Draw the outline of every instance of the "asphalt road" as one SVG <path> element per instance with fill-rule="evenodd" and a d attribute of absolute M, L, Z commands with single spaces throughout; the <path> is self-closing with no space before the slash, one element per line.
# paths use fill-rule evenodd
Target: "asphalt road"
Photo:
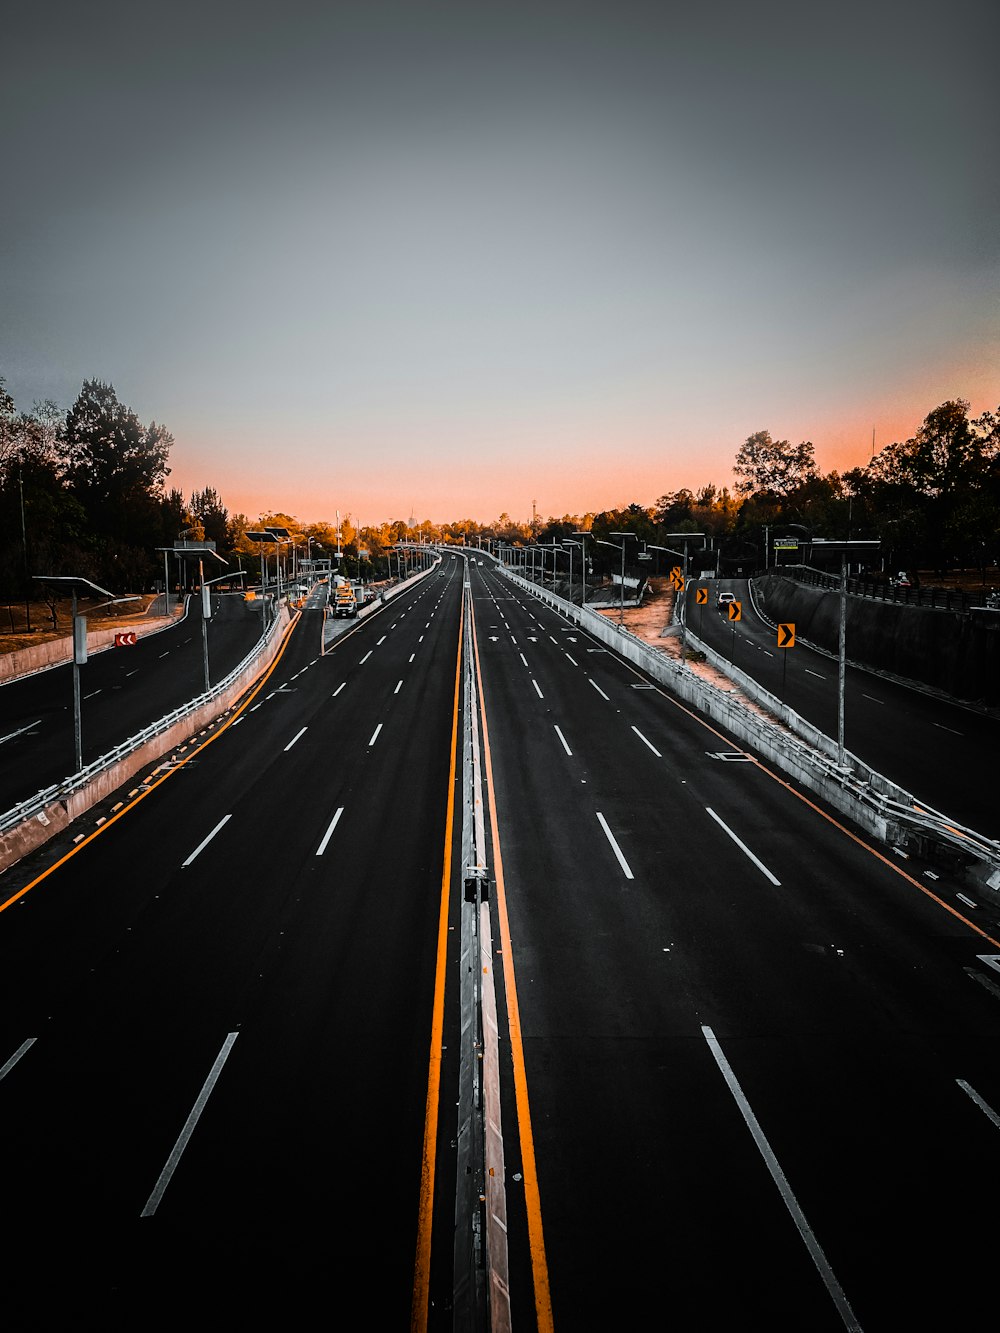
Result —
<path fill-rule="evenodd" d="M 273 671 L 233 722 L 0 914 L 0 1061 L 31 1045 L 3 1079 L 6 1327 L 160 1327 L 175 1320 L 213 1327 L 306 1327 L 324 1314 L 335 1324 L 362 1301 L 367 1327 L 406 1327 L 411 1298 L 442 870 L 461 579 L 452 567 L 401 596 L 321 653 L 322 612 L 303 614 Z M 16 867 L 24 885 L 69 848 L 48 846 Z"/>
<path fill-rule="evenodd" d="M 552 611 L 490 572 L 477 615 L 502 862 L 511 969 L 516 985 L 554 1327 L 562 1329 L 767 1327 L 793 1330 L 973 1327 L 991 1309 L 992 1228 L 976 1218 L 998 1143 L 1000 1086 L 991 1045 L 1000 1025 L 997 916 L 965 907 L 952 887 L 881 857 L 760 764 L 721 758 L 735 747 Z M 508 1141 L 508 1171 L 519 1166 Z"/>
<path fill-rule="evenodd" d="M 80 670 L 82 755 L 84 767 L 205 690 L 201 605 L 199 598 L 190 598 L 186 616 L 176 624 L 139 639 L 135 645 L 92 653 Z M 67 777 L 75 771 L 75 748 L 72 667 L 67 663 L 0 685 L 0 813 Z M 260 612 L 252 609 L 238 594 L 213 596 L 213 616 L 208 629 L 210 684 L 217 684 L 244 659 L 261 636 Z"/>
<path fill-rule="evenodd" d="M 895 863 L 541 602 L 479 564 L 470 566 L 466 614 L 473 618 L 498 1001 L 512 1324 L 516 1330 L 953 1328 L 978 1327 L 993 1315 L 990 1173 L 1000 1142 L 1000 921 L 912 862 Z M 0 1034 L 6 1326 L 140 1328 L 194 1318 L 214 1327 L 452 1328 L 456 1117 L 462 899 L 457 827 L 467 795 L 451 781 L 465 563 L 449 554 L 438 570 L 321 649 L 320 613 L 300 616 L 273 671 L 232 719 L 76 846 L 63 834 L 1 877 Z M 433 1232 L 429 1285 L 415 1300 L 414 1261 L 422 1219 Z M 439 1105 L 428 1093 L 440 1069 Z"/>
<path fill-rule="evenodd" d="M 860 668 L 848 666 L 845 679 L 844 748 L 935 810 L 989 838 L 1000 839 L 1000 807 L 996 785 L 997 754 L 1000 750 L 1000 719 Z M 778 649 L 775 628 L 758 614 L 745 580 L 721 580 L 703 584 L 689 582 L 688 625 L 696 635 L 836 741 L 838 737 L 838 661 L 797 641 L 791 649 Z M 742 603 L 742 618 L 730 624 L 727 613 L 714 605 L 717 591 L 733 591 Z M 707 587 L 710 601 L 704 606 L 695 605 L 694 588 Z M 850 637 L 845 648 L 850 659 Z"/>

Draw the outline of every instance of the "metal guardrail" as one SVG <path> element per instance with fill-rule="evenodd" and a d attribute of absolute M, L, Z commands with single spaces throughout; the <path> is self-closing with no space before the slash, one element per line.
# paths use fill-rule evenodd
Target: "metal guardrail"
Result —
<path fill-rule="evenodd" d="M 917 606 L 950 611 L 967 612 L 974 610 L 1000 610 L 1000 592 L 995 587 L 972 594 L 962 590 L 931 586 L 903 587 L 889 581 L 850 576 L 847 580 L 847 591 L 850 595 L 883 601 L 892 604 Z M 805 585 L 834 590 L 840 589 L 840 576 L 807 565 L 780 564 L 760 573 L 788 578 Z"/>
<path fill-rule="evenodd" d="M 38 815 L 55 802 L 85 787 L 103 772 L 229 689 L 267 646 L 280 624 L 280 618 L 276 617 L 262 634 L 258 641 L 237 667 L 215 686 L 159 719 L 72 775 L 22 801 L 0 816 L 0 836 L 26 821 Z"/>

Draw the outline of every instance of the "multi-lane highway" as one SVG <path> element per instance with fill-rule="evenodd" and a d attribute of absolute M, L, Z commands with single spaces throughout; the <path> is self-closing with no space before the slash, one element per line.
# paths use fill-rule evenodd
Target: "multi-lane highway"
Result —
<path fill-rule="evenodd" d="M 466 675 L 473 678 L 497 1004 L 511 1327 L 529 1330 L 767 1327 L 794 1330 L 977 1327 L 993 1310 L 989 1182 L 1000 1143 L 1000 928 L 994 912 L 958 908 L 615 656 L 492 568 L 449 553 L 437 570 L 321 649 L 322 616 L 302 614 L 272 671 L 228 722 L 75 847 L 59 838 L 3 875 L 0 896 L 0 1052 L 6 1291 L 10 1327 L 130 1327 L 192 1316 L 221 1328 L 244 1325 L 451 1329 L 455 1324 L 457 1155 L 465 916 L 461 830 L 473 804 L 460 760 Z"/>

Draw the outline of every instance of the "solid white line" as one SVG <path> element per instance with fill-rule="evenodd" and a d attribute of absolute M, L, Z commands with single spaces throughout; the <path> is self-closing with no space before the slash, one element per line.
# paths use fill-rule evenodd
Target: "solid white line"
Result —
<path fill-rule="evenodd" d="M 528 668 L 528 664 L 524 656 L 523 652 L 519 652 L 519 655 L 524 665 Z"/>
<path fill-rule="evenodd" d="M 347 682 L 342 682 L 333 693 L 331 697 L 336 697 L 343 689 L 346 683 Z"/>
<path fill-rule="evenodd" d="M 558 725 L 557 724 L 554 728 L 561 743 L 567 755 L 572 757 L 572 752 L 565 739 L 565 738 Z"/>
<path fill-rule="evenodd" d="M 227 814 L 216 826 L 195 850 L 189 856 L 182 864 L 182 869 L 191 864 L 200 853 L 232 817 L 231 814 Z"/>
<path fill-rule="evenodd" d="M 403 682 L 402 680 L 399 680 L 396 687 L 395 686 L 394 694 L 398 694 L 402 686 Z"/>
<path fill-rule="evenodd" d="M 1000 1115 L 995 1111 L 989 1105 L 965 1080 L 957 1079 L 957 1083 L 987 1116 L 997 1128 L 1000 1128 Z M 0 1071 L 0 1077 L 2 1077 L 2 1071 Z"/>
<path fill-rule="evenodd" d="M 238 1032 L 229 1032 L 208 1076 L 154 1188 L 140 1216 L 146 1217 L 154 1214 L 184 1150 L 194 1130 L 237 1037 Z"/>
<path fill-rule="evenodd" d="M 284 748 L 284 752 L 289 751 L 292 747 L 308 728 L 307 727 L 303 727 Z"/>
<path fill-rule="evenodd" d="M 845 1328 L 853 1333 L 860 1333 L 861 1328 L 831 1268 L 819 1243 L 811 1229 L 769 1144 L 711 1028 L 703 1025 L 702 1032 L 772 1177 L 808 1251 L 840 1315 Z"/>
<path fill-rule="evenodd" d="M 343 807 L 337 809 L 333 818 L 317 850 L 316 855 L 321 856 L 324 852 L 332 834 L 339 820 L 343 813 Z"/>
<path fill-rule="evenodd" d="M 827 679 L 819 673 L 815 672 L 810 669 L 806 668 L 805 670 L 807 674 L 810 674 L 819 679 L 824 680 Z"/>
<path fill-rule="evenodd" d="M 360 659 L 359 665 L 365 663 L 369 659 L 372 654 L 373 649 L 368 651 L 362 659 Z"/>
<path fill-rule="evenodd" d="M 382 728 L 383 724 L 379 723 L 376 728 L 369 742 L 369 747 L 373 746 Z"/>
<path fill-rule="evenodd" d="M 592 678 L 588 678 L 589 682 L 605 700 L 609 700 L 609 696 L 594 682 Z"/>
<path fill-rule="evenodd" d="M 657 750 L 647 738 L 640 732 L 638 728 L 633 725 L 631 728 L 635 733 L 652 752 L 658 757 L 662 757 L 661 753 Z"/>
<path fill-rule="evenodd" d="M 27 1052 L 37 1039 L 33 1037 L 25 1040 L 9 1059 L 0 1068 L 0 1080 L 2 1080 Z"/>
<path fill-rule="evenodd" d="M 602 813 L 597 812 L 597 817 L 625 874 L 628 879 L 635 879 Z"/>
<path fill-rule="evenodd" d="M 539 698 L 545 698 L 537 683 L 533 678 L 532 680 L 532 684 Z"/>
<path fill-rule="evenodd" d="M 725 823 L 710 807 L 706 807 L 707 812 L 720 826 L 745 854 L 775 886 L 780 886 L 780 882 L 769 870 Z"/>

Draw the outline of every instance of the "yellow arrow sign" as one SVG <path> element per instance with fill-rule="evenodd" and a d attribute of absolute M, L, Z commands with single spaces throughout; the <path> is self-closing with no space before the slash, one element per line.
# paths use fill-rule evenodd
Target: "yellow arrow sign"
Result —
<path fill-rule="evenodd" d="M 793 622 L 788 624 L 779 624 L 777 628 L 777 647 L 782 648 L 792 648 L 795 644 L 795 626 Z"/>
<path fill-rule="evenodd" d="M 704 587 L 700 587 L 696 589 L 695 598 L 697 605 L 706 605 L 708 601 L 708 589 Z"/>
<path fill-rule="evenodd" d="M 731 621 L 737 621 L 741 620 L 742 608 L 741 602 L 735 601 L 728 604 L 728 619 Z"/>

